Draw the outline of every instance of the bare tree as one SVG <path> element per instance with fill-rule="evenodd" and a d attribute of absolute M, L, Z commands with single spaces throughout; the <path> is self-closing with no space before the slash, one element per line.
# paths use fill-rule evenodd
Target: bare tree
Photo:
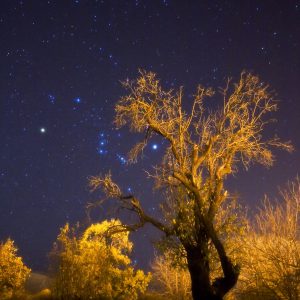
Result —
<path fill-rule="evenodd" d="M 162 255 L 156 255 L 154 260 L 151 265 L 152 281 L 156 293 L 163 296 L 167 299 L 178 300 L 191 300 L 191 282 L 189 274 L 186 268 L 181 268 L 183 267 L 173 265 L 172 254 L 167 252 Z"/>
<path fill-rule="evenodd" d="M 224 237 L 220 237 L 215 226 L 215 218 L 230 196 L 224 187 L 224 180 L 243 166 L 248 168 L 251 162 L 258 162 L 265 166 L 273 165 L 274 157 L 271 150 L 273 146 L 292 151 L 291 143 L 283 143 L 276 137 L 265 141 L 262 136 L 265 125 L 271 120 L 265 119 L 265 115 L 276 110 L 277 106 L 265 84 L 261 83 L 257 77 L 243 72 L 238 82 L 233 85 L 229 79 L 225 88 L 220 90 L 222 101 L 216 110 L 206 109 L 204 105 L 205 98 L 213 96 L 215 92 L 210 88 L 205 88 L 199 85 L 189 112 L 183 109 L 183 91 L 181 87 L 178 92 L 163 90 L 155 74 L 140 71 L 140 76 L 135 80 L 122 82 L 129 93 L 120 99 L 116 105 L 115 126 L 119 128 L 127 124 L 132 132 L 145 132 L 145 138 L 131 149 L 128 160 L 135 163 L 151 137 L 158 134 L 168 144 L 161 163 L 150 176 L 154 178 L 156 187 L 164 189 L 168 194 L 169 209 L 163 221 L 146 213 L 143 209 L 139 200 L 133 195 L 125 195 L 109 175 L 90 177 L 91 190 L 101 188 L 107 198 L 117 199 L 118 204 L 139 216 L 139 222 L 125 226 L 123 230 L 136 230 L 148 222 L 170 237 L 175 237 L 182 245 L 186 251 L 188 267 L 192 284 L 192 294 L 194 299 L 223 299 L 224 295 L 236 284 L 239 274 L 239 266 L 232 262 L 224 246 Z M 215 248 L 222 268 L 222 276 L 212 279 L 210 275 L 210 243 Z"/>
<path fill-rule="evenodd" d="M 298 179 L 296 181 L 289 184 L 287 189 L 282 192 L 282 202 L 272 203 L 266 198 L 262 208 L 256 216 L 254 224 L 249 228 L 249 232 L 245 237 L 242 250 L 243 267 L 238 285 L 234 293 L 242 299 L 249 299 L 300 300 L 300 234 L 299 230 L 300 220 L 300 183 Z"/>

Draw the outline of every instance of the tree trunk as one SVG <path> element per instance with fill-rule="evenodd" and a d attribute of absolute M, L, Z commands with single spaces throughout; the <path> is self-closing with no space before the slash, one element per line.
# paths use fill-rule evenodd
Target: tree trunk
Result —
<path fill-rule="evenodd" d="M 188 267 L 191 278 L 192 291 L 192 295 L 194 300 L 222 300 L 222 298 L 216 296 L 213 288 L 210 282 L 210 271 L 208 253 L 208 247 L 204 242 L 200 248 L 199 244 L 197 247 L 190 247 L 186 249 L 187 255 Z"/>
<path fill-rule="evenodd" d="M 221 299 L 234 287 L 237 282 L 239 276 L 240 270 L 240 266 L 233 264 L 227 255 L 224 246 L 222 242 L 218 237 L 213 226 L 209 226 L 209 234 L 216 249 L 217 250 L 223 273 L 223 277 L 216 278 L 212 284 L 216 294 L 220 297 L 216 299 Z"/>
<path fill-rule="evenodd" d="M 185 247 L 187 255 L 188 268 L 191 278 L 192 291 L 192 295 L 194 300 L 222 300 L 225 295 L 233 288 L 237 281 L 239 273 L 226 255 L 219 257 L 222 265 L 224 276 L 216 279 L 212 283 L 210 279 L 209 253 L 208 246 L 208 240 L 204 239 L 200 245 L 199 241 L 197 246 Z"/>

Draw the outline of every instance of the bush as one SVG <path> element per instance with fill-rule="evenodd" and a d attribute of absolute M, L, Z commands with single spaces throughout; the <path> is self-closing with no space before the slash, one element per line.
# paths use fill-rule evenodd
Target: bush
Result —
<path fill-rule="evenodd" d="M 0 243 L 0 299 L 6 299 L 17 298 L 23 291 L 25 282 L 29 275 L 31 270 L 27 267 L 24 264 L 21 257 L 17 256 L 17 249 L 12 240 L 8 239 L 5 243 Z"/>
<path fill-rule="evenodd" d="M 298 179 L 293 183 L 289 184 L 287 189 L 281 193 L 283 198 L 281 203 L 272 204 L 269 200 L 265 200 L 263 207 L 257 215 L 254 224 L 249 227 L 248 234 L 244 240 L 244 245 L 241 249 L 242 259 L 242 267 L 240 279 L 234 293 L 239 299 L 289 300 L 298 300 L 300 296 L 300 242 L 299 238 L 300 202 L 300 184 Z"/>
<path fill-rule="evenodd" d="M 191 282 L 190 275 L 187 269 L 183 267 L 175 265 L 170 252 L 166 252 L 160 256 L 156 256 L 152 265 L 152 285 L 155 290 L 156 294 L 156 300 L 159 296 L 165 299 L 170 299 L 174 300 L 178 299 L 183 300 L 188 300 L 192 299 L 191 290 Z"/>
<path fill-rule="evenodd" d="M 76 229 L 70 228 L 68 224 L 63 227 L 59 235 L 56 252 L 59 259 L 59 266 L 55 281 L 54 291 L 54 296 L 61 299 L 137 299 L 139 294 L 145 291 L 150 280 L 150 275 L 145 275 L 142 270 L 135 270 L 131 265 L 131 261 L 129 257 L 133 245 L 129 240 L 129 233 L 123 230 L 121 232 L 122 226 L 120 220 L 113 220 L 91 225 L 86 229 L 80 237 L 76 237 Z"/>

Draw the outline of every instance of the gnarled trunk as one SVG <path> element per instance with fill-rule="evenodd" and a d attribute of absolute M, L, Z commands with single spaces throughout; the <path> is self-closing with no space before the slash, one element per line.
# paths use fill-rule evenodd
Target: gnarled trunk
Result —
<path fill-rule="evenodd" d="M 226 256 L 223 245 L 220 241 L 218 247 L 222 248 L 224 252 L 218 251 L 223 271 L 224 276 L 216 279 L 211 283 L 210 276 L 208 240 L 206 237 L 195 246 L 186 246 L 185 248 L 187 255 L 187 259 L 189 272 L 191 277 L 192 291 L 192 295 L 194 300 L 222 300 L 225 295 L 233 288 L 237 281 L 239 273 L 239 270 L 231 263 L 230 259 Z"/>
<path fill-rule="evenodd" d="M 194 300 L 199 300 L 218 299 L 214 298 L 213 289 L 210 282 L 210 271 L 208 253 L 208 246 L 203 243 L 201 246 L 194 247 L 190 247 L 186 248 L 187 256 L 188 267 L 191 278 L 191 282 L 192 294 Z"/>

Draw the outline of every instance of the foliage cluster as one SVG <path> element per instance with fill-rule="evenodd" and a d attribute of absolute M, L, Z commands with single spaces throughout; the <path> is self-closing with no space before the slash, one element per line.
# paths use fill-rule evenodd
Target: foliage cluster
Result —
<path fill-rule="evenodd" d="M 31 271 L 28 267 L 25 266 L 23 262 L 21 257 L 17 256 L 17 249 L 12 240 L 8 239 L 5 243 L 0 243 L 0 299 L 9 299 L 13 297 L 17 297 L 23 292 L 24 284 L 29 275 Z"/>
<path fill-rule="evenodd" d="M 54 288 L 54 296 L 61 299 L 137 299 L 139 293 L 143 293 L 146 289 L 151 277 L 150 274 L 146 275 L 142 270 L 135 270 L 131 265 L 131 261 L 129 255 L 132 249 L 132 245 L 128 237 L 129 233 L 124 231 L 118 232 L 108 232 L 112 229 L 119 227 L 122 223 L 118 220 L 113 220 L 91 225 L 86 229 L 80 237 L 78 237 L 75 228 L 72 228 L 67 224 L 62 228 L 58 238 L 56 253 L 59 257 L 59 265 Z"/>

